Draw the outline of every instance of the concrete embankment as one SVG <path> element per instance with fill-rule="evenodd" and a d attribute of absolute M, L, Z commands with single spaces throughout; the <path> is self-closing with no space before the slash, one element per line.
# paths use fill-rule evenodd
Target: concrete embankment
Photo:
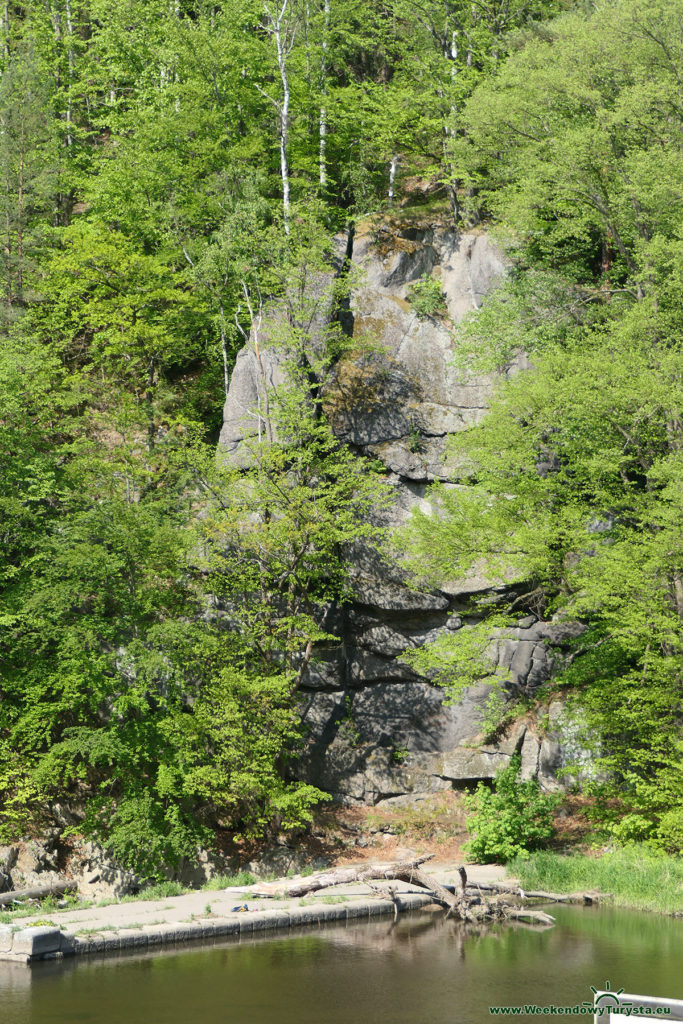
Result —
<path fill-rule="evenodd" d="M 285 932 L 301 927 L 351 920 L 355 922 L 380 916 L 422 909 L 433 902 L 429 894 L 406 883 L 400 883 L 396 892 L 397 906 L 391 899 L 376 895 L 366 884 L 341 885 L 302 899 L 248 899 L 243 890 L 229 889 L 220 891 L 200 890 L 162 900 L 139 900 L 50 912 L 48 921 L 34 926 L 35 917 L 18 918 L 10 925 L 0 927 L 0 959 L 26 963 L 77 955 L 107 954 L 129 950 L 134 951 L 196 941 L 251 936 L 260 932 Z M 494 880 L 505 872 L 498 868 L 480 868 L 475 874 L 478 881 Z M 453 871 L 438 871 L 440 882 L 447 883 L 453 880 Z"/>
<path fill-rule="evenodd" d="M 0 929 L 0 959 L 26 962 L 75 955 L 108 953 L 127 949 L 140 950 L 153 946 L 227 937 L 235 937 L 273 930 L 286 931 L 292 928 L 335 921 L 358 920 L 395 912 L 394 902 L 387 899 L 358 899 L 345 904 L 306 906 L 289 909 L 256 909 L 235 913 L 223 918 L 208 918 L 180 923 L 142 925 L 136 929 L 124 928 L 117 931 L 104 930 L 93 934 L 79 935 L 50 926 L 30 927 L 13 932 L 8 928 Z M 400 897 L 401 911 L 419 909 L 433 902 L 429 896 L 416 893 L 406 893 Z"/>

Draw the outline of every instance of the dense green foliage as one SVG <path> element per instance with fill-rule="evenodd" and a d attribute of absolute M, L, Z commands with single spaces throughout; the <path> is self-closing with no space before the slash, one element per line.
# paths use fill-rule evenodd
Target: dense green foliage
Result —
<path fill-rule="evenodd" d="M 617 834 L 650 837 L 676 850 L 682 845 L 680 760 L 681 428 L 681 10 L 660 0 L 608 0 L 596 8 L 567 0 L 356 0 L 282 1 L 32 0 L 4 6 L 0 44 L 0 833 L 6 839 L 51 821 L 56 803 L 78 811 L 77 829 L 100 836 L 121 859 L 152 875 L 223 828 L 247 835 L 304 822 L 320 793 L 288 779 L 287 765 L 301 743 L 295 691 L 316 643 L 327 638 L 324 613 L 349 596 L 343 547 L 357 538 L 378 543 L 371 510 L 384 499 L 374 469 L 338 444 L 321 409 L 326 377 L 348 343 L 337 317 L 321 332 L 320 308 L 342 309 L 348 281 L 332 274 L 334 232 L 402 200 L 406 181 L 419 176 L 456 225 L 489 218 L 509 248 L 513 266 L 507 285 L 456 338 L 459 359 L 501 366 L 521 347 L 533 353 L 534 368 L 504 388 L 486 425 L 460 439 L 470 487 L 434 494 L 446 514 L 443 526 L 417 521 L 414 541 L 421 570 L 445 577 L 481 558 L 513 584 L 515 603 L 440 653 L 437 671 L 462 685 L 482 672 L 486 639 L 524 609 L 586 623 L 558 682 L 579 695 L 610 780 L 604 795 L 620 797 Z M 277 305 L 281 325 L 268 342 L 284 353 L 289 383 L 259 407 L 249 470 L 230 470 L 213 460 L 221 407 L 237 350 L 245 343 L 256 353 L 262 316 Z M 428 278 L 414 286 L 410 300 L 419 316 L 440 316 L 443 297 Z"/>
<path fill-rule="evenodd" d="M 430 276 L 420 278 L 411 288 L 409 300 L 413 309 L 418 317 L 422 319 L 427 317 L 442 316 L 448 313 L 444 294 L 438 280 Z"/>
<path fill-rule="evenodd" d="M 633 844 L 614 850 L 587 855 L 575 854 L 568 856 L 540 850 L 523 859 L 518 859 L 508 864 L 508 873 L 519 879 L 523 888 L 565 893 L 597 890 L 610 896 L 614 905 L 669 913 L 678 915 L 683 909 L 683 863 L 680 857 L 653 852 L 651 848 L 641 844 Z"/>
<path fill-rule="evenodd" d="M 142 455 L 139 438 L 116 438 L 102 450 L 102 438 L 86 436 L 94 427 L 72 408 L 83 394 L 73 379 L 61 379 L 61 401 L 50 404 L 45 395 L 60 396 L 60 368 L 49 361 L 38 364 L 34 350 L 30 358 L 10 350 L 11 366 L 2 378 L 18 399 L 12 426 L 20 432 L 23 448 L 8 429 L 2 445 L 5 542 L 3 552 L 4 595 L 0 657 L 2 668 L 2 749 L 3 827 L 9 834 L 46 814 L 50 800 L 85 798 L 85 829 L 108 837 L 111 848 L 126 861 L 148 872 L 206 840 L 214 818 L 258 830 L 277 816 L 284 826 L 299 822 L 317 793 L 308 787 L 285 785 L 278 767 L 299 736 L 290 675 L 235 658 L 233 634 L 204 619 L 203 598 L 197 593 L 191 561 L 200 539 L 188 523 L 202 467 L 188 462 L 188 446 L 177 446 L 172 435 Z"/>
<path fill-rule="evenodd" d="M 466 488 L 433 492 L 444 518 L 417 517 L 413 533 L 417 563 L 437 580 L 485 563 L 492 576 L 511 585 L 510 595 L 479 611 L 500 631 L 528 612 L 584 626 L 580 636 L 565 629 L 554 680 L 583 711 L 585 748 L 592 748 L 599 764 L 601 814 L 620 839 L 646 838 L 673 851 L 681 848 L 683 776 L 680 739 L 683 596 L 683 544 L 680 514 L 683 495 L 681 218 L 683 125 L 679 73 L 683 49 L 681 5 L 623 0 L 601 5 L 592 15 L 561 18 L 508 62 L 496 79 L 477 90 L 467 108 L 468 136 L 457 150 L 508 242 L 515 264 L 508 284 L 457 337 L 460 358 L 504 367 L 522 347 L 532 354 L 533 368 L 503 385 L 483 426 L 457 438 L 457 448 L 470 470 Z M 467 657 L 476 670 L 486 660 L 487 620 L 434 651 L 434 669 L 448 685 Z"/>
<path fill-rule="evenodd" d="M 480 782 L 474 793 L 464 796 L 464 804 L 468 811 L 467 822 L 471 835 L 464 848 L 469 857 L 480 863 L 506 863 L 518 857 L 524 858 L 532 851 L 547 844 L 554 834 L 553 812 L 558 802 L 557 796 L 542 793 L 536 779 L 520 780 L 520 756 L 514 754 L 509 765 L 497 772 L 492 789 Z"/>

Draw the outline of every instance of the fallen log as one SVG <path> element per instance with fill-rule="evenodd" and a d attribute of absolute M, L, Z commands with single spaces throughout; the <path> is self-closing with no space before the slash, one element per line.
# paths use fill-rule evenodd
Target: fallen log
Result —
<path fill-rule="evenodd" d="M 342 884 L 360 883 L 380 879 L 397 879 L 409 882 L 409 875 L 414 874 L 422 863 L 432 859 L 433 854 L 418 857 L 412 861 L 370 865 L 364 868 L 341 868 L 303 878 L 267 883 L 249 887 L 240 887 L 242 891 L 248 891 L 254 895 L 285 898 L 301 897 L 318 890 Z M 415 884 L 422 884 L 416 880 Z"/>
<path fill-rule="evenodd" d="M 65 881 L 63 882 L 56 882 L 37 887 L 11 891 L 6 893 L 0 894 L 0 906 L 6 906 L 15 902 L 19 902 L 30 899 L 42 899 L 54 895 L 63 895 L 77 890 L 77 885 L 75 882 Z"/>
<path fill-rule="evenodd" d="M 598 903 L 601 897 L 605 899 L 605 894 L 600 894 L 594 891 L 563 894 L 539 890 L 525 890 L 518 886 L 514 886 L 503 883 L 491 883 L 481 882 L 469 885 L 467 890 L 489 892 L 514 895 L 524 899 L 539 899 L 547 902 L 566 903 L 578 903 L 589 904 Z"/>
<path fill-rule="evenodd" d="M 595 892 L 578 892 L 567 894 L 559 894 L 540 890 L 536 891 L 519 890 L 519 891 L 522 898 L 529 899 L 539 899 L 546 902 L 568 903 L 577 904 L 579 903 L 588 904 L 598 903 L 602 894 Z"/>
<path fill-rule="evenodd" d="M 365 883 L 377 894 L 393 900 L 397 917 L 400 902 L 396 887 L 371 885 L 374 880 L 402 881 L 416 886 L 428 893 L 433 901 L 447 909 L 447 916 L 463 921 L 476 922 L 502 920 L 510 918 L 538 924 L 554 924 L 553 918 L 543 912 L 514 907 L 494 896 L 488 903 L 481 897 L 481 889 L 516 897 L 521 894 L 518 888 L 501 884 L 469 885 L 465 868 L 459 866 L 459 886 L 445 886 L 422 870 L 420 866 L 434 856 L 426 855 L 409 861 L 370 865 L 359 868 L 340 868 L 303 878 L 266 883 L 258 883 L 249 887 L 231 887 L 225 891 L 236 893 L 248 892 L 253 896 L 288 898 L 300 897 L 342 884 Z"/>
<path fill-rule="evenodd" d="M 397 865 L 401 870 L 396 872 L 393 877 L 405 882 L 416 885 L 428 891 L 436 901 L 448 908 L 448 916 L 455 915 L 460 917 L 462 895 L 459 897 L 452 893 L 435 879 L 420 870 L 418 866 L 410 866 L 406 869 L 401 865 Z"/>

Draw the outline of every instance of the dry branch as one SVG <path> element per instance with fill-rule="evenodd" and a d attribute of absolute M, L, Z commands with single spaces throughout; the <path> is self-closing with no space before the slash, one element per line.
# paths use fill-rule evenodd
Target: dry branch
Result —
<path fill-rule="evenodd" d="M 524 890 L 518 886 L 514 886 L 503 883 L 488 883 L 482 882 L 469 885 L 467 890 L 473 892 L 479 890 L 486 892 L 514 895 L 524 899 L 539 899 L 547 902 L 589 904 L 598 904 L 601 898 L 605 898 L 605 894 L 600 894 L 594 891 L 578 892 L 567 894 L 562 894 L 539 890 Z"/>

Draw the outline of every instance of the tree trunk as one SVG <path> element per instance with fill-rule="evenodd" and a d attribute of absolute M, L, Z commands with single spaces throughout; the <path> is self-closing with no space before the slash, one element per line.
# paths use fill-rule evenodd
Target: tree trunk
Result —
<path fill-rule="evenodd" d="M 324 14 L 321 63 L 321 94 L 323 98 L 320 109 L 319 124 L 319 180 L 321 188 L 325 188 L 327 182 L 326 161 L 327 113 L 325 104 L 326 90 L 327 61 L 328 37 L 330 14 L 330 0 L 324 0 Z"/>
<path fill-rule="evenodd" d="M 395 153 L 390 162 L 389 175 L 388 198 L 389 204 L 393 203 L 395 187 L 395 181 L 399 158 Z"/>
<path fill-rule="evenodd" d="M 66 111 L 67 133 L 67 145 L 70 149 L 73 143 L 72 124 L 72 100 L 71 93 L 73 85 L 75 60 L 74 61 L 73 38 L 73 27 L 70 0 L 65 0 L 65 8 L 67 32 L 69 40 L 68 45 L 68 58 L 69 76 L 67 94 L 67 107 Z"/>
<path fill-rule="evenodd" d="M 278 53 L 278 60 L 283 90 L 283 98 L 280 117 L 280 160 L 283 195 L 283 217 L 285 234 L 289 234 L 290 226 L 290 189 L 288 159 L 288 143 L 290 98 L 289 85 L 286 67 L 286 62 L 280 36 L 280 31 L 278 27 L 276 38 Z"/>
<path fill-rule="evenodd" d="M 16 293 L 18 300 L 22 302 L 23 284 L 23 233 L 25 169 L 26 148 L 25 139 L 25 113 L 22 109 L 21 116 L 21 128 L 19 150 L 19 164 L 17 208 L 16 252 L 17 260 L 16 280 L 17 284 Z"/>
<path fill-rule="evenodd" d="M 517 887 L 501 883 L 469 884 L 464 866 L 459 867 L 460 884 L 451 891 L 421 869 L 421 865 L 434 856 L 426 855 L 409 861 L 370 865 L 363 868 L 340 868 L 307 877 L 268 883 L 257 883 L 251 886 L 230 887 L 227 891 L 279 898 L 298 898 L 336 885 L 359 883 L 369 883 L 373 880 L 397 880 L 418 886 L 428 892 L 434 901 L 448 909 L 447 917 L 454 916 L 457 920 L 468 921 L 501 920 L 512 919 L 537 924 L 553 925 L 554 919 L 545 912 L 512 904 L 503 898 L 486 902 L 481 897 L 482 891 L 504 894 L 519 899 L 535 898 L 558 902 L 593 903 L 599 901 L 596 893 L 576 893 L 567 895 L 542 892 L 524 892 Z M 398 911 L 399 901 L 395 887 L 371 887 L 375 892 L 393 900 Z"/>
<path fill-rule="evenodd" d="M 349 884 L 377 879 L 397 879 L 408 881 L 421 864 L 431 859 L 434 855 L 426 855 L 411 861 L 382 864 L 375 864 L 365 868 L 341 868 L 295 880 L 272 883 L 257 884 L 251 890 L 268 896 L 289 898 L 300 897 L 325 888 L 342 884 Z"/>
<path fill-rule="evenodd" d="M 221 347 L 224 375 L 224 385 L 226 400 L 229 392 L 229 370 L 226 335 L 225 330 L 224 311 L 222 301 L 220 304 L 220 329 Z"/>
<path fill-rule="evenodd" d="M 290 98 L 289 80 L 287 70 L 287 59 L 293 45 L 296 32 L 295 26 L 287 26 L 286 17 L 289 0 L 284 0 L 276 17 L 272 12 L 268 5 L 264 3 L 264 9 L 268 18 L 270 33 L 275 40 L 278 66 L 282 87 L 282 98 L 280 102 L 273 101 L 279 114 L 279 134 L 280 164 L 283 198 L 283 218 L 285 234 L 290 234 L 290 187 L 288 157 L 288 146 Z"/>
<path fill-rule="evenodd" d="M 31 899 L 41 899 L 53 895 L 63 895 L 69 892 L 73 892 L 77 890 L 76 882 L 64 881 L 37 887 L 11 891 L 11 892 L 0 894 L 0 906 L 11 905 L 13 902 Z"/>

